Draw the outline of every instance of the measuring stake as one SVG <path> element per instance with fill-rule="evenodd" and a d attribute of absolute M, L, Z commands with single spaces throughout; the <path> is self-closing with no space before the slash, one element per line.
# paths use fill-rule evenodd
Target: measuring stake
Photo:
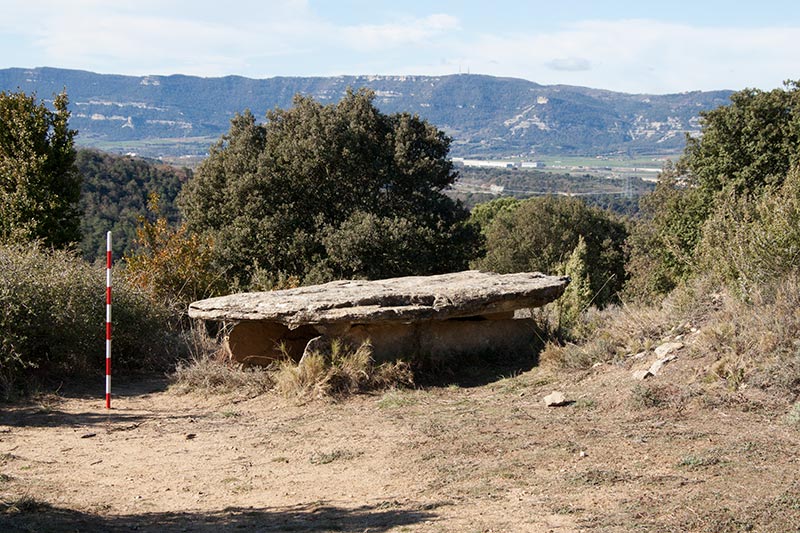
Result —
<path fill-rule="evenodd" d="M 106 282 L 106 392 L 106 408 L 110 410 L 111 402 L 111 325 L 112 321 L 111 316 L 111 289 L 112 245 L 112 235 L 110 231 L 107 234 L 107 255 Z"/>

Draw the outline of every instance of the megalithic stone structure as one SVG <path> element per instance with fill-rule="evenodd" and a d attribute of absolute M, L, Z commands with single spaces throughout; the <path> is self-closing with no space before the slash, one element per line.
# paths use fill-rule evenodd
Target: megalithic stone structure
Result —
<path fill-rule="evenodd" d="M 270 292 L 241 293 L 193 302 L 189 308 L 189 317 L 196 319 L 220 321 L 232 326 L 226 341 L 226 349 L 234 360 L 247 364 L 266 364 L 287 354 L 298 361 L 306 352 L 321 348 L 336 338 L 357 346 L 366 341 L 370 342 L 374 358 L 377 362 L 422 356 L 438 361 L 471 353 L 488 351 L 515 352 L 529 348 L 535 339 L 534 323 L 517 311 L 544 306 L 562 296 L 570 278 L 533 273 L 496 274 L 474 270 L 441 275 L 404 277 L 373 281 L 351 280 Z"/>

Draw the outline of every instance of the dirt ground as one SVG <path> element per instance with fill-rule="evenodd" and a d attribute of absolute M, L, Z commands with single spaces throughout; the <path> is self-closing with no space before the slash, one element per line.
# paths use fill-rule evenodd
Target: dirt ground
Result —
<path fill-rule="evenodd" d="M 800 428 L 786 421 L 791 402 L 753 389 L 735 392 L 703 379 L 704 361 L 681 356 L 656 377 L 641 383 L 630 378 L 633 365 L 603 365 L 582 373 L 553 373 L 540 368 L 482 369 L 434 386 L 354 396 L 340 401 L 298 401 L 271 394 L 253 397 L 177 393 L 161 377 L 116 378 L 113 410 L 104 409 L 101 381 L 94 396 L 65 390 L 27 403 L 0 406 L 0 531 L 230 531 L 461 532 L 800 531 Z M 555 390 L 562 390 L 574 403 L 560 407 L 546 407 L 541 398 Z"/>

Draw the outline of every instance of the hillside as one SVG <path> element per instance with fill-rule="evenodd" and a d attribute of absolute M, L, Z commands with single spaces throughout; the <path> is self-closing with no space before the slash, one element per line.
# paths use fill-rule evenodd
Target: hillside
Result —
<path fill-rule="evenodd" d="M 50 68 L 0 70 L 0 90 L 34 92 L 45 99 L 66 87 L 71 101 L 72 126 L 80 131 L 80 145 L 125 153 L 134 152 L 150 157 L 204 154 L 212 142 L 227 131 L 232 114 L 250 108 L 258 117 L 274 107 L 289 107 L 294 94 L 304 93 L 324 102 L 336 102 L 348 87 L 369 87 L 376 92 L 376 105 L 385 113 L 406 111 L 419 114 L 454 137 L 452 155 L 495 157 L 548 155 L 653 154 L 678 154 L 684 146 L 684 133 L 699 134 L 698 112 L 727 104 L 730 91 L 696 92 L 667 95 L 636 95 L 564 85 L 544 86 L 526 80 L 478 75 L 406 76 L 277 77 L 257 80 L 240 77 L 204 78 L 178 75 L 135 77 Z"/>

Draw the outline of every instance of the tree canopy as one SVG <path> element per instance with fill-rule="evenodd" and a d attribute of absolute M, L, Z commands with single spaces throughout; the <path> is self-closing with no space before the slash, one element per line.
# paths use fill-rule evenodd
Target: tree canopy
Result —
<path fill-rule="evenodd" d="M 351 91 L 337 104 L 324 105 L 307 96 L 295 96 L 293 108 L 270 111 L 261 125 L 248 110 L 232 119 L 230 131 L 216 144 L 182 192 L 179 204 L 190 230 L 213 236 L 218 260 L 230 274 L 246 279 L 256 269 L 300 277 L 310 282 L 345 277 L 377 278 L 400 275 L 440 273 L 464 268 L 477 249 L 478 232 L 466 223 L 468 212 L 443 192 L 458 177 L 447 157 L 451 139 L 427 122 L 407 113 L 384 115 L 373 104 L 374 93 L 364 90 Z"/>
<path fill-rule="evenodd" d="M 732 94 L 730 105 L 701 113 L 702 133 L 700 137 L 687 139 L 684 161 L 693 182 L 701 189 L 710 193 L 732 188 L 737 194 L 757 192 L 767 185 L 780 185 L 793 164 L 797 163 L 800 152 L 800 87 L 797 82 L 786 82 L 785 88 L 766 91 L 747 89 Z"/>
<path fill-rule="evenodd" d="M 114 251 L 116 256 L 129 254 L 133 251 L 137 228 L 142 217 L 149 216 L 152 220 L 163 216 L 168 224 L 177 225 L 179 216 L 175 201 L 182 185 L 191 175 L 191 171 L 139 158 L 104 153 L 93 150 L 77 150 L 76 165 L 84 179 L 79 204 L 82 210 L 80 251 L 85 259 L 92 261 L 105 255 L 106 231 L 114 232 Z M 148 200 L 153 193 L 158 196 L 158 212 L 148 214 Z"/>
<path fill-rule="evenodd" d="M 579 245 L 583 248 L 579 253 L 589 266 L 587 274 L 588 286 L 596 304 L 601 306 L 613 300 L 625 281 L 623 244 L 628 234 L 623 224 L 613 219 L 610 214 L 597 208 L 587 206 L 582 200 L 572 197 L 543 196 L 528 199 L 510 205 L 494 202 L 489 204 L 499 208 L 486 229 L 486 256 L 474 263 L 476 267 L 501 273 L 529 271 L 538 271 L 547 273 L 566 272 L 566 265 L 570 257 Z"/>
<path fill-rule="evenodd" d="M 770 91 L 746 89 L 733 94 L 729 105 L 702 113 L 702 135 L 696 138 L 688 138 L 684 154 L 676 164 L 665 167 L 656 190 L 641 202 L 642 211 L 649 220 L 635 229 L 631 239 L 631 259 L 628 268 L 632 275 L 631 292 L 645 295 L 668 292 L 681 280 L 691 276 L 698 267 L 696 252 L 706 223 L 720 205 L 751 197 L 755 198 L 780 187 L 800 156 L 800 87 L 797 82 L 787 82 L 784 88 Z"/>
<path fill-rule="evenodd" d="M 53 112 L 43 103 L 38 103 L 35 95 L 0 92 L 0 242 L 17 243 L 37 240 L 48 246 L 61 248 L 80 240 L 78 203 L 81 186 L 81 177 L 75 166 L 74 130 L 69 129 L 68 99 L 65 92 L 54 96 Z"/>

